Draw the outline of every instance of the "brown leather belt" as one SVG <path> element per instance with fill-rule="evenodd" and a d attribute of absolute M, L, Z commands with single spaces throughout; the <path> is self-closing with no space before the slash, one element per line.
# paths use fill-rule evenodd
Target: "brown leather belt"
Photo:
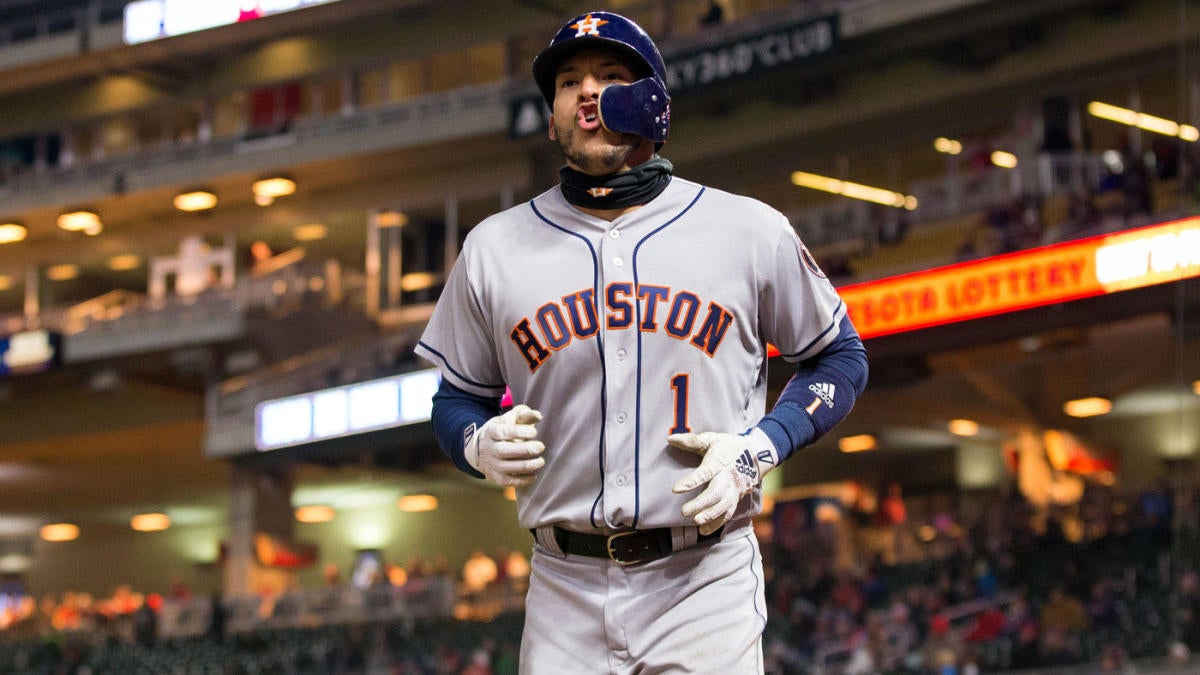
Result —
<path fill-rule="evenodd" d="M 554 527 L 555 539 L 563 553 L 611 560 L 622 565 L 631 565 L 647 562 L 665 557 L 676 551 L 673 544 L 672 528 L 664 528 L 620 531 L 610 535 L 581 533 Z M 723 527 L 708 535 L 698 533 L 696 542 L 697 546 L 711 543 L 721 538 Z"/>

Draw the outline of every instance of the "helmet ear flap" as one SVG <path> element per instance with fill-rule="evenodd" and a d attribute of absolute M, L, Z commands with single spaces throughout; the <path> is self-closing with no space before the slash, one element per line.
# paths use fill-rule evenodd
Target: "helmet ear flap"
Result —
<path fill-rule="evenodd" d="M 609 85 L 602 90 L 599 97 L 599 112 L 601 124 L 612 132 L 635 134 L 661 145 L 666 139 L 670 118 L 670 99 L 663 84 L 656 78 L 644 78 L 628 85 L 618 84 Z"/>

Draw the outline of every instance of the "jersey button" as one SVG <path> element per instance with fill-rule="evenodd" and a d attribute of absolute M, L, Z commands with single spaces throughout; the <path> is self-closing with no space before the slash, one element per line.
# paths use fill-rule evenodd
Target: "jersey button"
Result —
<path fill-rule="evenodd" d="M 618 239 L 621 235 L 619 230 L 615 229 L 611 229 L 609 232 L 609 236 L 613 239 Z"/>
<path fill-rule="evenodd" d="M 616 356 L 618 360 L 624 360 L 627 354 L 626 350 L 623 348 L 619 348 L 616 352 Z"/>
<path fill-rule="evenodd" d="M 619 257 L 614 257 L 612 262 L 615 267 L 622 267 L 623 265 L 623 259 Z"/>
<path fill-rule="evenodd" d="M 614 483 L 618 486 L 624 486 L 627 481 L 626 477 L 623 475 L 617 475 L 614 479 Z"/>
<path fill-rule="evenodd" d="M 626 413 L 622 412 L 617 414 L 616 418 L 619 423 L 623 423 L 626 421 L 627 417 Z"/>

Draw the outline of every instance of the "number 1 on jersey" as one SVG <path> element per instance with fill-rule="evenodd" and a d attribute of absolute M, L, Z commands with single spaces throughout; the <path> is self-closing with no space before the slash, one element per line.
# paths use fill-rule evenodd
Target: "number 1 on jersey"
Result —
<path fill-rule="evenodd" d="M 687 374 L 680 373 L 675 375 L 671 379 L 671 387 L 674 391 L 675 403 L 674 425 L 670 429 L 669 433 L 685 433 L 690 432 L 690 428 L 687 424 L 687 413 L 689 378 Z"/>

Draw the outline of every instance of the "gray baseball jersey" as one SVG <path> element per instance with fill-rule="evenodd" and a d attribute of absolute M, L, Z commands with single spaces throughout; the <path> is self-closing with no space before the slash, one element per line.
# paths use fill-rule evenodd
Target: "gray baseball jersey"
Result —
<path fill-rule="evenodd" d="M 477 396 L 500 397 L 508 385 L 515 402 L 527 404 L 545 414 L 538 427 L 546 462 L 534 484 L 517 490 L 520 526 L 531 528 L 554 524 L 581 532 L 693 525 L 679 510 L 695 493 L 675 495 L 670 487 L 699 463 L 697 455 L 669 447 L 665 439 L 670 433 L 713 431 L 739 433 L 756 424 L 765 412 L 767 343 L 775 345 L 790 361 L 804 360 L 836 340 L 846 309 L 783 215 L 763 203 L 674 177 L 663 193 L 646 205 L 609 222 L 582 212 L 567 203 L 558 187 L 481 222 L 469 234 L 416 352 L 439 366 L 448 382 Z M 759 510 L 758 494 L 740 504 L 738 518 Z"/>

